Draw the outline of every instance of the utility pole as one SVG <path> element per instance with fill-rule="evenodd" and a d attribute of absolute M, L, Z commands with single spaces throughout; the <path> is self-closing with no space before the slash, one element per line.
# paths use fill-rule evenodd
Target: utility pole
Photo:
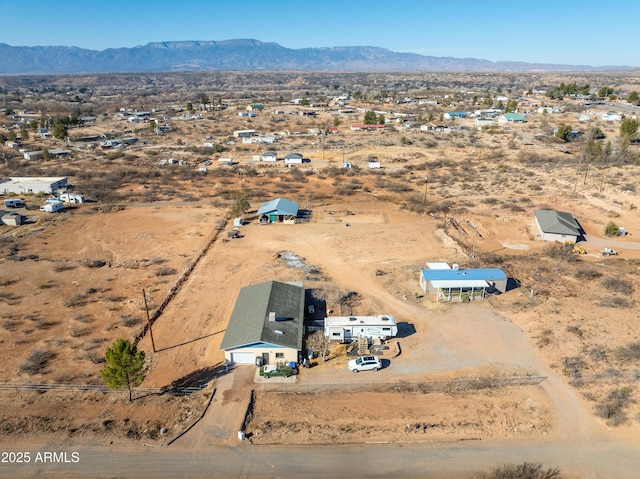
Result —
<path fill-rule="evenodd" d="M 143 293 L 144 302 L 145 306 L 146 316 L 148 324 L 150 337 L 152 345 L 153 352 L 156 353 L 156 350 L 153 336 L 152 331 L 152 324 L 150 320 L 149 311 L 147 301 L 146 293 L 144 289 L 144 287 L 142 291 Z"/>
<path fill-rule="evenodd" d="M 474 234 L 472 248 L 471 258 L 475 258 L 475 251 L 476 241 L 477 229 L 472 224 L 473 231 L 474 229 Z"/>
<path fill-rule="evenodd" d="M 424 197 L 424 201 L 425 205 L 427 204 L 427 200 L 428 184 L 428 176 L 426 176 L 425 179 L 425 186 Z"/>

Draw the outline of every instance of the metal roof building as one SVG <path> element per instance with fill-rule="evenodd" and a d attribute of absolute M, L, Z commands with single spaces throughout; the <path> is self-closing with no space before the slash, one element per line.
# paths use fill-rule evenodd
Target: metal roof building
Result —
<path fill-rule="evenodd" d="M 260 217 L 266 218 L 271 223 L 281 222 L 288 223 L 294 223 L 299 211 L 299 204 L 282 198 L 278 198 L 262 204 L 256 213 Z"/>
<path fill-rule="evenodd" d="M 543 241 L 554 241 L 565 242 L 569 241 L 575 243 L 582 234 L 581 228 L 576 220 L 570 213 L 551 210 L 535 210 L 535 218 L 536 224 L 540 232 L 540 235 Z"/>
<path fill-rule="evenodd" d="M 302 347 L 305 289 L 300 285 L 273 281 L 269 281 L 241 288 L 220 347 L 225 353 L 225 357 L 228 363 L 247 364 L 254 364 L 259 357 L 264 364 L 294 361 L 298 361 L 298 354 Z"/>
<path fill-rule="evenodd" d="M 51 194 L 67 188 L 67 177 L 11 177 L 9 178 L 0 180 L 0 194 L 5 194 L 14 193 L 19 195 L 24 194 L 36 194 L 40 193 Z"/>
<path fill-rule="evenodd" d="M 457 297 L 462 301 L 474 299 L 483 299 L 487 293 L 505 292 L 508 278 L 502 269 L 456 269 L 457 264 L 452 268 L 444 268 L 421 270 L 419 279 L 421 288 L 425 294 L 436 294 L 436 300 L 443 298 L 449 301 Z"/>

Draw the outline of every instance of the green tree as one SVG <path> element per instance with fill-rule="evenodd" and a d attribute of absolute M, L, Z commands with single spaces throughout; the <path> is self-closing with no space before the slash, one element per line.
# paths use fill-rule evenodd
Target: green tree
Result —
<path fill-rule="evenodd" d="M 199 98 L 199 100 L 202 105 L 204 109 L 206 109 L 208 104 L 210 104 L 210 100 L 208 96 L 205 94 L 201 94 Z"/>
<path fill-rule="evenodd" d="M 598 90 L 598 94 L 597 94 L 599 98 L 603 98 L 608 97 L 608 96 L 613 94 L 614 92 L 612 88 L 607 86 L 603 87 L 602 87 Z"/>
<path fill-rule="evenodd" d="M 563 140 L 563 141 L 567 142 L 571 141 L 572 137 L 572 130 L 571 126 L 563 124 L 561 124 L 557 129 L 555 134 L 555 138 L 556 137 Z"/>
<path fill-rule="evenodd" d="M 44 161 L 48 161 L 50 159 L 50 155 L 49 150 L 45 148 L 44 150 L 43 148 L 43 159 Z"/>
<path fill-rule="evenodd" d="M 186 107 L 187 111 L 191 112 L 192 110 L 193 112 L 193 104 L 191 102 L 187 102 Z"/>
<path fill-rule="evenodd" d="M 249 201 L 245 192 L 241 191 L 236 191 L 233 195 L 233 200 L 231 208 L 231 213 L 233 217 L 240 217 L 248 210 L 250 206 Z"/>
<path fill-rule="evenodd" d="M 376 124 L 377 118 L 377 117 L 374 111 L 370 110 L 364 113 L 364 124 L 370 125 Z"/>
<path fill-rule="evenodd" d="M 107 386 L 112 389 L 122 389 L 127 388 L 129 393 L 129 401 L 132 401 L 132 388 L 141 384 L 144 379 L 145 373 L 145 352 L 139 351 L 129 340 L 117 339 L 114 344 L 105 351 L 105 356 L 106 364 L 101 371 L 101 376 Z"/>
<path fill-rule="evenodd" d="M 632 91 L 629 95 L 627 99 L 627 102 L 635 105 L 640 106 L 640 96 L 637 91 Z"/>
<path fill-rule="evenodd" d="M 336 116 L 333 120 L 333 127 L 338 128 L 341 123 L 341 122 L 340 118 Z"/>
<path fill-rule="evenodd" d="M 155 120 L 151 120 L 149 123 L 149 130 L 154 133 L 157 126 L 157 125 Z"/>
<path fill-rule="evenodd" d="M 505 107 L 505 112 L 515 112 L 518 106 L 518 104 L 517 100 L 508 100 Z"/>
<path fill-rule="evenodd" d="M 38 129 L 38 122 L 34 119 L 35 120 L 31 120 L 31 123 L 30 121 L 29 126 L 30 130 L 35 131 Z"/>
<path fill-rule="evenodd" d="M 603 139 L 606 137 L 603 131 L 598 127 L 594 127 L 589 130 L 588 134 L 591 138 L 596 139 Z"/>
<path fill-rule="evenodd" d="M 380 114 L 379 114 L 376 119 L 376 124 L 380 125 L 384 125 L 385 121 L 385 119 L 384 115 Z"/>
<path fill-rule="evenodd" d="M 620 128 L 620 135 L 621 139 L 625 138 L 631 141 L 636 139 L 638 132 L 638 121 L 634 119 L 626 119 L 621 123 Z"/>
<path fill-rule="evenodd" d="M 68 132 L 68 130 L 67 126 L 63 121 L 59 120 L 55 123 L 53 134 L 54 137 L 58 139 L 63 139 L 67 136 Z"/>
<path fill-rule="evenodd" d="M 21 128 L 21 132 L 20 136 L 23 141 L 25 141 L 29 139 L 29 132 L 24 125 Z"/>
<path fill-rule="evenodd" d="M 303 98 L 301 101 L 301 106 L 309 106 L 309 102 L 307 98 Z"/>
<path fill-rule="evenodd" d="M 284 99 L 282 95 L 279 95 L 278 99 L 278 103 L 281 104 L 283 103 Z"/>

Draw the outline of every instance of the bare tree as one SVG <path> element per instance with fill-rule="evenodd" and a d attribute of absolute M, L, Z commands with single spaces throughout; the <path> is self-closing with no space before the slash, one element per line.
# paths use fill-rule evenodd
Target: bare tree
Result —
<path fill-rule="evenodd" d="M 316 352 L 321 356 L 323 363 L 325 362 L 325 359 L 330 350 L 330 342 L 329 338 L 324 335 L 324 331 L 316 331 L 308 336 L 307 340 L 307 344 L 309 348 Z"/>

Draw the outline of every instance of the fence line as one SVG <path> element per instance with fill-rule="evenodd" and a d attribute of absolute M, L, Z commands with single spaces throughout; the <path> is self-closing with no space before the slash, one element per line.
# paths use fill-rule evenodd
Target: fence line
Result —
<path fill-rule="evenodd" d="M 85 392 L 90 393 L 94 392 L 111 393 L 115 392 L 122 393 L 123 389 L 111 389 L 103 385 L 91 384 L 49 384 L 27 383 L 20 383 L 0 382 L 0 390 L 30 391 L 47 391 L 49 390 L 63 392 Z M 176 387 L 146 388 L 140 387 L 132 388 L 133 393 L 137 395 L 152 394 L 187 395 L 199 392 L 203 390 L 205 386 L 200 386 L 196 387 Z"/>
<path fill-rule="evenodd" d="M 610 370 L 606 370 L 599 373 L 590 374 L 586 375 L 578 373 L 579 374 L 570 374 L 569 384 L 577 387 L 594 382 L 608 382 L 612 383 L 616 381 L 631 382 L 640 380 L 640 370 L 630 370 L 626 371 Z"/>
<path fill-rule="evenodd" d="M 451 392 L 499 388 L 522 385 L 538 385 L 548 377 L 535 375 L 525 375 L 523 376 L 487 377 L 473 378 L 461 378 L 444 381 L 424 381 L 416 382 L 402 381 L 378 383 L 362 382 L 336 383 L 263 383 L 255 385 L 255 389 L 262 392 L 291 393 L 295 392 L 308 394 L 328 392 L 385 392 L 418 393 Z"/>

